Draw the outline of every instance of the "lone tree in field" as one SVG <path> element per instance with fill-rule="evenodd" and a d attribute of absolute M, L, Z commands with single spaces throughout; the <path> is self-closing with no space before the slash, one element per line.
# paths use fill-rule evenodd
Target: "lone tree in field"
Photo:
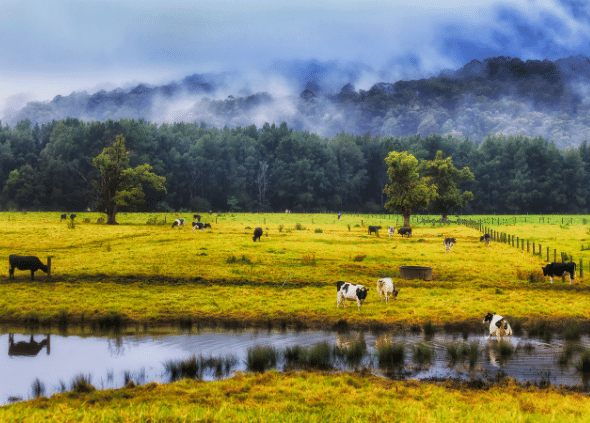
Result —
<path fill-rule="evenodd" d="M 89 181 L 97 196 L 99 210 L 107 212 L 107 224 L 117 225 L 115 218 L 119 207 L 128 207 L 132 209 L 144 202 L 143 184 L 148 184 L 158 191 L 167 191 L 163 185 L 166 179 L 151 172 L 152 167 L 147 164 L 140 165 L 133 168 L 129 168 L 129 153 L 126 149 L 124 135 L 117 135 L 116 139 L 112 145 L 103 149 L 102 153 L 93 159 L 93 165 L 98 171 L 101 176 L 97 179 Z"/>
<path fill-rule="evenodd" d="M 421 161 L 418 169 L 420 173 L 425 179 L 427 185 L 435 185 L 437 192 L 430 204 L 430 208 L 433 212 L 442 214 L 443 220 L 446 220 L 448 215 L 451 210 L 457 211 L 464 207 L 474 197 L 472 192 L 468 191 L 461 192 L 457 187 L 457 184 L 463 181 L 469 181 L 474 180 L 474 176 L 467 166 L 459 171 L 452 163 L 451 157 L 444 159 L 442 157 L 442 151 L 438 150 L 436 155 L 435 160 L 425 160 Z"/>
<path fill-rule="evenodd" d="M 412 155 L 405 152 L 399 152 L 391 151 L 385 160 L 388 166 L 387 173 L 391 183 L 385 186 L 384 193 L 389 197 L 389 201 L 384 205 L 387 209 L 402 215 L 404 219 L 404 227 L 410 227 L 410 216 L 414 210 L 427 207 L 432 198 L 436 195 L 436 185 L 431 184 L 427 184 L 425 180 L 420 177 L 418 170 L 418 160 Z"/>

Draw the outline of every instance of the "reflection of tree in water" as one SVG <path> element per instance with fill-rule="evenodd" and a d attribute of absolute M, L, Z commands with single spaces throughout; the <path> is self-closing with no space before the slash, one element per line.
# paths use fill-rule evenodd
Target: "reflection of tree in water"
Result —
<path fill-rule="evenodd" d="M 107 339 L 108 345 L 108 349 L 111 355 L 112 356 L 116 356 L 123 355 L 125 350 L 124 346 L 123 339 L 122 337 L 117 337 L 115 338 L 109 338 Z"/>

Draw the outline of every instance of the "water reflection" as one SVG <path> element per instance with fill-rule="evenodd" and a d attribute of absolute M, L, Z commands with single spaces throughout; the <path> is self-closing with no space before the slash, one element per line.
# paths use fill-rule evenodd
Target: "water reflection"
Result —
<path fill-rule="evenodd" d="M 20 341 L 15 343 L 14 338 L 14 334 L 9 334 L 9 343 L 8 356 L 25 356 L 34 357 L 45 347 L 48 356 L 50 353 L 50 336 L 51 335 L 47 334 L 45 339 L 40 342 L 36 342 L 34 339 L 34 335 L 30 335 L 30 339 L 28 342 L 24 341 Z"/>
<path fill-rule="evenodd" d="M 285 350 L 296 346 L 309 349 L 321 343 L 340 349 L 340 357 L 336 353 L 333 364 L 336 369 L 367 368 L 379 375 L 417 379 L 448 378 L 492 380 L 504 375 L 526 382 L 574 386 L 584 382 L 581 375 L 574 367 L 590 345 L 588 336 L 575 343 L 561 341 L 555 338 L 549 343 L 533 338 L 513 337 L 506 343 L 486 339 L 482 336 L 461 337 L 440 333 L 425 337 L 417 333 L 325 332 L 259 332 L 253 331 L 235 332 L 201 331 L 197 333 L 174 335 L 131 335 L 106 337 L 38 334 L 0 334 L 0 344 L 8 345 L 8 352 L 0 355 L 0 404 L 8 403 L 10 397 L 30 399 L 31 384 L 37 379 L 46 386 L 45 395 L 63 391 L 80 375 L 86 375 L 97 389 L 120 388 L 132 380 L 136 385 L 152 381 L 167 383 L 171 377 L 166 368 L 167 363 L 187 361 L 194 356 L 199 368 L 206 370 L 198 374 L 205 380 L 213 380 L 220 376 L 231 376 L 232 372 L 246 370 L 248 349 L 260 346 L 271 346 L 283 355 L 277 364 L 279 371 L 286 365 Z M 377 351 L 380 347 L 393 344 L 398 345 L 405 351 L 403 364 L 396 371 L 379 369 Z M 419 346 L 432 351 L 432 357 L 424 362 L 417 362 L 412 352 Z M 363 353 L 361 359 L 354 356 L 342 359 L 355 345 L 361 345 Z M 227 358 L 231 358 L 231 372 L 224 370 Z"/>

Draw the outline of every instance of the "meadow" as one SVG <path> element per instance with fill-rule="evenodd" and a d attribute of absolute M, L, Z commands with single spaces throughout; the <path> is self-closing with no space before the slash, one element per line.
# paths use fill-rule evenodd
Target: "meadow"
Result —
<path fill-rule="evenodd" d="M 588 274 L 570 284 L 558 278 L 552 286 L 540 271 L 546 259 L 497 241 L 486 247 L 479 239 L 482 232 L 466 225 L 422 223 L 422 216 L 412 222 L 414 232 L 412 238 L 388 237 L 386 227 L 401 222 L 396 216 L 343 214 L 340 220 L 332 214 L 201 214 L 213 227 L 202 232 L 170 227 L 174 218 L 183 217 L 190 223 L 192 215 L 119 214 L 117 227 L 97 223 L 100 214 L 79 212 L 74 224 L 59 221 L 59 213 L 0 213 L 1 251 L 7 266 L 0 284 L 0 323 L 6 329 L 15 325 L 55 327 L 82 325 L 142 325 L 156 328 L 171 324 L 228 327 L 417 329 L 484 331 L 480 320 L 488 310 L 509 316 L 512 326 L 526 330 L 549 324 L 558 332 L 573 321 L 587 334 L 590 320 Z M 523 387 L 509 380 L 494 385 L 445 382 L 440 383 L 387 380 L 362 371 L 333 374 L 328 372 L 246 373 L 213 383 L 187 379 L 167 385 L 150 384 L 107 391 L 79 390 L 0 407 L 0 420 L 25 422 L 56 421 L 319 421 L 327 418 L 342 421 L 394 420 L 403 421 L 585 421 L 588 410 L 587 396 L 554 388 Z M 508 217 L 472 216 L 494 229 L 560 249 L 590 263 L 583 248 L 590 240 L 582 216 L 566 225 L 556 216 L 553 223 L 540 222 L 541 217 Z M 8 280 L 8 255 L 17 253 L 52 259 L 52 276 L 39 271 L 32 282 L 28 271 L 16 271 L 16 280 Z M 335 282 L 341 280 L 367 285 L 370 293 L 360 312 L 354 302 L 337 310 Z M 382 304 L 375 291 L 377 278 L 391 276 L 400 292 L 398 300 Z M 433 267 L 433 281 L 399 279 L 399 265 L 417 265 Z M 451 253 L 445 253 L 442 242 L 447 235 L 458 240 Z M 256 226 L 265 230 L 260 242 L 251 241 Z M 368 225 L 382 225 L 379 235 L 368 235 Z"/>
<path fill-rule="evenodd" d="M 553 285 L 541 274 L 544 258 L 495 241 L 487 248 L 479 239 L 481 232 L 466 225 L 446 225 L 423 223 L 420 216 L 413 223 L 414 232 L 412 238 L 388 237 L 386 228 L 402 222 L 397 216 L 344 214 L 340 220 L 333 214 L 203 214 L 203 220 L 213 227 L 204 231 L 170 227 L 174 218 L 185 217 L 189 223 L 193 214 L 161 215 L 134 213 L 118 214 L 119 225 L 111 226 L 95 222 L 102 216 L 94 213 L 79 213 L 73 225 L 59 219 L 59 213 L 1 213 L 0 218 L 1 254 L 8 268 L 8 254 L 35 255 L 45 261 L 50 255 L 52 260 L 51 279 L 39 270 L 33 283 L 28 271 L 16 271 L 16 280 L 8 280 L 7 270 L 0 286 L 0 322 L 16 324 L 71 324 L 107 321 L 156 325 L 180 322 L 210 325 L 329 328 L 344 321 L 350 327 L 384 328 L 420 325 L 480 327 L 482 317 L 489 310 L 517 319 L 526 326 L 540 319 L 548 319 L 558 324 L 574 319 L 586 325 L 590 316 L 587 306 L 590 292 L 586 277 L 576 279 L 572 285 L 558 278 Z M 590 238 L 584 224 L 540 224 L 530 217 L 528 222 L 506 223 L 495 220 L 494 228 L 565 249 L 584 245 Z M 341 280 L 369 286 L 369 295 L 361 311 L 350 301 L 345 309 L 336 309 L 335 282 Z M 382 277 L 392 277 L 400 291 L 398 299 L 387 305 L 381 302 L 375 290 L 376 280 Z M 419 265 L 433 268 L 433 281 L 399 279 L 399 265 Z M 451 253 L 445 253 L 442 242 L 447 235 L 458 240 Z M 253 242 L 252 233 L 257 225 L 265 230 L 260 242 Z M 368 235 L 368 224 L 384 227 L 378 235 Z M 587 254 L 578 247 L 576 260 Z M 491 218 L 474 216 L 477 221 Z"/>

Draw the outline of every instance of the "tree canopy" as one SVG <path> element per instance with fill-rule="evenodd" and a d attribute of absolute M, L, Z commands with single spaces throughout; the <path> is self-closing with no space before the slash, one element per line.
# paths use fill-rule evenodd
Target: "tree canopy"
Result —
<path fill-rule="evenodd" d="M 97 169 L 100 177 L 89 181 L 97 194 L 97 202 L 96 207 L 100 210 L 104 210 L 107 215 L 107 224 L 117 224 L 116 217 L 119 207 L 126 207 L 133 210 L 145 201 L 143 185 L 148 184 L 157 191 L 166 191 L 164 185 L 165 177 L 159 176 L 151 172 L 152 167 L 146 163 L 133 168 L 129 167 L 129 153 L 125 147 L 125 138 L 121 135 L 117 135 L 115 140 L 111 146 L 105 147 L 101 153 L 93 159 L 93 166 Z"/>
<path fill-rule="evenodd" d="M 384 206 L 389 210 L 402 215 L 404 219 L 404 227 L 410 227 L 410 215 L 417 210 L 427 207 L 430 202 L 437 194 L 437 185 L 429 184 L 420 176 L 418 160 L 412 155 L 406 152 L 401 152 L 391 151 L 385 160 L 388 166 L 387 172 L 390 182 L 383 190 L 390 199 Z"/>

